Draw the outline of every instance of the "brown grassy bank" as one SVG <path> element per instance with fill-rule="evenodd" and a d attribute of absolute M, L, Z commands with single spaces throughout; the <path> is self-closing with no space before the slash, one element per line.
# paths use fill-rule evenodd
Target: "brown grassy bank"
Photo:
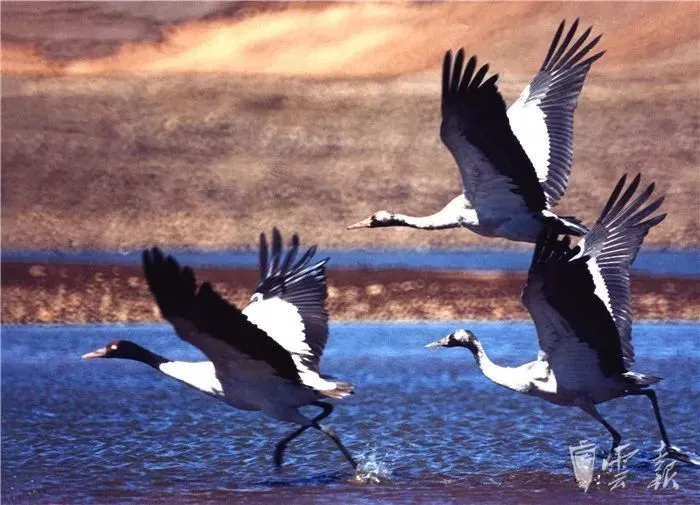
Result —
<path fill-rule="evenodd" d="M 529 317 L 518 299 L 525 280 L 522 274 L 503 274 L 398 270 L 372 271 L 330 270 L 328 307 L 333 320 L 460 319 L 525 319 Z M 133 266 L 30 264 L 4 262 L 2 266 L 2 323 L 7 324 L 45 323 L 130 322 L 161 321 L 160 317 L 149 293 L 139 267 Z M 700 292 L 697 281 L 691 279 L 635 277 L 632 284 L 634 317 L 640 319 L 700 319 Z M 257 272 L 250 270 L 199 268 L 197 272 L 199 280 L 213 279 L 215 288 L 240 307 L 246 304 L 257 279 Z"/>

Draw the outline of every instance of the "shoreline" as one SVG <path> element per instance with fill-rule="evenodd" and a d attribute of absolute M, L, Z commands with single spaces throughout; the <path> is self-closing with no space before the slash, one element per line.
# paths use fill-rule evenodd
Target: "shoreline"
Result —
<path fill-rule="evenodd" d="M 529 315 L 520 302 L 520 294 L 525 283 L 526 274 L 522 272 L 477 272 L 398 269 L 384 270 L 352 270 L 328 269 L 328 310 L 332 321 L 459 320 L 529 320 Z M 139 266 L 130 265 L 45 264 L 39 263 L 2 262 L 2 324 L 70 323 L 147 323 L 163 321 L 150 295 Z M 696 279 L 635 274 L 632 281 L 633 316 L 635 320 L 700 320 L 700 290 Z M 214 288 L 228 300 L 240 307 L 245 306 L 257 281 L 257 271 L 252 269 L 200 267 L 196 269 L 197 281 L 211 280 Z"/>

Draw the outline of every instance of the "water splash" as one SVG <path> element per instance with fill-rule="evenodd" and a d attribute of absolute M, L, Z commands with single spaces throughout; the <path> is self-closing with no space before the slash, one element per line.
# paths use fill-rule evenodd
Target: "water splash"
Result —
<path fill-rule="evenodd" d="M 367 453 L 362 454 L 358 457 L 359 461 L 355 474 L 351 481 L 358 484 L 381 484 L 389 481 L 392 473 L 391 463 L 379 458 L 375 449 Z"/>
<path fill-rule="evenodd" d="M 675 446 L 671 446 L 670 450 L 668 450 L 668 458 L 688 464 L 694 466 L 700 467 L 700 456 L 688 451 L 683 451 Z"/>

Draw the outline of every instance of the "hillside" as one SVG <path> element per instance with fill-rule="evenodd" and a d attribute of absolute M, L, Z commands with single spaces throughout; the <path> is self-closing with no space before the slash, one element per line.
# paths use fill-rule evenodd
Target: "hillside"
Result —
<path fill-rule="evenodd" d="M 608 53 L 592 68 L 576 115 L 574 173 L 560 210 L 593 221 L 619 174 L 640 171 L 666 194 L 669 218 L 649 235 L 647 243 L 677 247 L 698 245 L 700 102 L 699 3 L 561 3 L 357 4 L 66 3 L 3 2 L 2 9 L 2 244 L 11 248 L 138 248 L 147 244 L 221 248 L 253 245 L 258 233 L 274 224 L 327 246 L 515 246 L 458 230 L 430 233 L 405 230 L 345 231 L 345 226 L 383 208 L 418 214 L 436 211 L 459 191 L 459 178 L 452 159 L 439 140 L 439 67 L 445 48 L 465 46 L 498 73 L 501 92 L 510 104 L 537 70 L 560 19 L 578 18 L 605 34 L 600 44 Z"/>

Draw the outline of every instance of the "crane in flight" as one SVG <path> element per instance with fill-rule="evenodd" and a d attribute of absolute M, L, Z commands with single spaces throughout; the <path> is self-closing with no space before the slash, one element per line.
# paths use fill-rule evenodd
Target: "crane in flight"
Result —
<path fill-rule="evenodd" d="M 298 259 L 299 238 L 294 234 L 288 252 L 283 256 L 281 234 L 274 228 L 270 255 L 265 235 L 261 234 L 259 252 L 260 279 L 249 305 L 242 310 L 226 301 L 206 282 L 198 286 L 191 268 L 182 266 L 171 256 L 166 256 L 156 247 L 143 252 L 143 268 L 148 285 L 163 316 L 174 328 L 180 338 L 198 348 L 209 360 L 197 362 L 172 361 L 129 341 L 114 341 L 102 348 L 84 355 L 83 359 L 100 358 L 119 358 L 139 361 L 235 408 L 250 411 L 260 411 L 273 418 L 301 426 L 277 444 L 274 457 L 275 465 L 280 468 L 287 444 L 310 428 L 320 431 L 334 442 L 351 465 L 356 468 L 357 464 L 333 429 L 319 422 L 333 412 L 333 405 L 323 400 L 338 399 L 351 395 L 354 388 L 350 383 L 326 379 L 320 373 L 319 364 L 328 336 L 327 289 L 325 267 L 327 259 L 311 263 L 316 247 L 311 247 Z M 299 412 L 299 408 L 310 404 L 322 410 L 311 420 Z"/>
<path fill-rule="evenodd" d="M 502 237 L 516 241 L 535 242 L 544 227 L 550 227 L 559 233 L 582 236 L 587 228 L 576 218 L 556 215 L 550 209 L 558 204 L 565 192 L 570 176 L 573 153 L 573 116 L 584 81 L 591 66 L 604 52 L 588 55 L 600 40 L 600 35 L 587 43 L 592 27 L 575 39 L 579 23 L 577 19 L 564 36 L 565 21 L 559 25 L 540 70 L 508 110 L 496 84 L 498 74 L 486 78 L 490 66 L 484 65 L 477 69 L 477 59 L 474 55 L 465 63 L 465 52 L 461 48 L 453 59 L 451 50 L 445 54 L 442 70 L 442 117 L 440 136 L 458 164 L 464 191 L 434 215 L 415 217 L 384 210 L 375 213 L 366 219 L 351 225 L 347 229 L 403 226 L 428 230 L 464 227 L 478 234 L 489 237 Z"/>

